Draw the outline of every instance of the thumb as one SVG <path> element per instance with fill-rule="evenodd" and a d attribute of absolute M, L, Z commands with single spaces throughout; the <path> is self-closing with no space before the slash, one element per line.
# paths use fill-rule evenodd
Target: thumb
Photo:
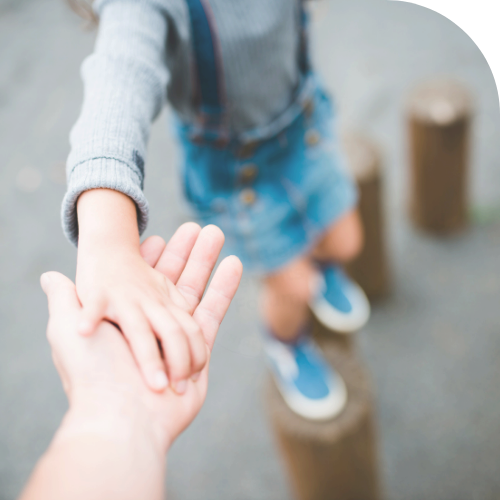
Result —
<path fill-rule="evenodd" d="M 79 311 L 81 306 L 76 293 L 76 288 L 72 281 L 60 273 L 56 272 L 49 272 L 42 274 L 40 280 L 41 286 L 46 295 L 48 300 L 49 314 L 52 315 Z"/>

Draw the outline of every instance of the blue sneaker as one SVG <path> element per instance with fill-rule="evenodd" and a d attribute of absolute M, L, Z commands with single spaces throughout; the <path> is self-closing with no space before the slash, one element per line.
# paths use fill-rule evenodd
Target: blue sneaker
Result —
<path fill-rule="evenodd" d="M 321 284 L 317 293 L 311 302 L 310 306 L 317 319 L 325 326 L 330 329 L 340 333 L 351 333 L 358 330 L 365 325 L 369 318 L 370 314 L 370 304 L 364 292 L 357 284 L 347 277 L 341 268 L 337 266 L 330 266 L 322 269 L 322 277 Z"/>
<path fill-rule="evenodd" d="M 326 361 L 319 349 L 309 336 L 303 336 L 294 344 L 281 342 L 275 338 L 267 336 L 265 343 L 265 351 L 277 386 L 282 396 L 292 411 L 307 419 L 316 420 L 325 420 L 330 419 L 338 415 L 346 405 L 347 395 L 345 383 L 338 373 L 334 371 Z"/>

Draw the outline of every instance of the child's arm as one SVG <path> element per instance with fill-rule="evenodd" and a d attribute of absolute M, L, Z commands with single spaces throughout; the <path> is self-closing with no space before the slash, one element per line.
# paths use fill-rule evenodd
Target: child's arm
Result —
<path fill-rule="evenodd" d="M 148 216 L 148 205 L 143 192 L 145 156 L 151 124 L 160 111 L 164 103 L 169 75 L 166 62 L 167 28 L 166 13 L 158 0 L 96 0 L 94 5 L 99 17 L 99 31 L 94 51 L 84 62 L 81 69 L 84 88 L 84 98 L 81 113 L 70 134 L 71 151 L 67 163 L 67 189 L 62 208 L 64 230 L 69 239 L 77 244 L 79 235 L 79 226 L 76 207 L 79 196 L 88 189 L 107 188 L 122 192 L 132 199 L 136 205 L 139 231 L 144 231 Z"/>
<path fill-rule="evenodd" d="M 196 382 L 189 381 L 186 393 L 181 397 L 169 389 L 161 394 L 150 391 L 143 382 L 124 339 L 115 328 L 106 322 L 100 324 L 96 335 L 91 338 L 83 338 L 75 333 L 81 310 L 73 283 L 58 273 L 47 273 L 40 279 L 48 299 L 50 316 L 47 331 L 53 358 L 69 401 L 69 409 L 49 448 L 39 461 L 20 500 L 158 500 L 164 497 L 165 454 L 179 434 L 190 424 L 200 410 L 206 396 L 208 381 L 208 365 Z M 187 273 L 183 282 L 197 291 L 197 299 L 201 298 L 223 242 L 223 233 L 212 228 L 196 231 L 186 225 L 178 230 L 166 247 L 151 239 L 143 244 L 142 248 L 149 263 L 164 270 L 167 261 L 170 276 L 181 275 L 190 268 L 206 267 L 210 273 Z M 235 257 L 226 259 L 220 264 L 206 293 L 195 312 L 205 335 L 207 350 L 211 350 L 220 324 L 237 289 L 241 275 L 241 264 Z M 186 258 L 174 261 L 170 259 L 173 250 Z"/>
<path fill-rule="evenodd" d="M 207 356 L 201 332 L 192 318 L 187 304 L 168 281 L 145 264 L 139 254 L 139 232 L 144 229 L 147 218 L 147 203 L 142 191 L 146 145 L 151 123 L 159 112 L 165 98 L 168 75 L 166 64 L 167 14 L 164 9 L 177 1 L 163 2 L 156 0 L 97 0 L 95 4 L 99 17 L 99 32 L 94 53 L 83 63 L 82 70 L 85 96 L 81 114 L 71 134 L 71 152 L 67 164 L 68 188 L 63 205 L 63 220 L 66 233 L 73 242 L 78 241 L 77 289 L 84 313 L 82 331 L 90 333 L 102 318 L 106 317 L 120 326 L 148 384 L 152 389 L 161 390 L 168 384 L 164 371 L 178 392 L 182 392 L 189 377 L 202 370 Z M 157 337 L 162 345 L 165 362 L 161 358 Z"/>

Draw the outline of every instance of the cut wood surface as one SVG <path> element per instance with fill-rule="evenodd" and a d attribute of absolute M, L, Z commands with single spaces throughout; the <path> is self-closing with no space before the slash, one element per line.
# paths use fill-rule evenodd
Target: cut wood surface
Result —
<path fill-rule="evenodd" d="M 311 311 L 313 337 L 320 347 L 327 347 L 334 348 L 338 353 L 343 355 L 346 357 L 353 357 L 357 356 L 356 335 L 350 334 L 335 333 L 318 321 Z"/>
<path fill-rule="evenodd" d="M 411 216 L 416 226 L 426 231 L 443 234 L 457 231 L 467 226 L 468 206 L 468 183 L 470 130 L 472 113 L 472 102 L 469 92 L 457 82 L 447 81 L 428 82 L 416 89 L 410 97 L 408 107 L 408 119 L 410 158 L 410 179 L 411 185 L 410 210 Z"/>
<path fill-rule="evenodd" d="M 268 382 L 266 398 L 272 424 L 297 500 L 376 500 L 381 499 L 372 389 L 368 377 L 360 360 L 356 355 L 353 343 L 347 337 L 332 336 L 328 339 L 322 332 L 320 340 L 323 351 L 327 359 L 343 377 L 348 391 L 348 401 L 346 407 L 337 418 L 324 422 L 317 422 L 306 420 L 292 412 L 285 403 L 271 378 Z"/>
<path fill-rule="evenodd" d="M 349 166 L 357 182 L 359 190 L 359 209 L 364 229 L 364 246 L 359 256 L 345 267 L 351 276 L 363 289 L 371 300 L 386 295 L 390 288 L 390 276 L 386 244 L 386 229 L 383 196 L 383 171 L 380 151 L 372 141 L 361 134 L 352 132 L 344 135 L 343 144 Z"/>

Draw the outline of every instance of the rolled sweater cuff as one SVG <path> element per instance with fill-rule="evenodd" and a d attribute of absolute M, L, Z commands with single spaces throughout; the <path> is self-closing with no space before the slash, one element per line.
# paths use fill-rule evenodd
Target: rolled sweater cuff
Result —
<path fill-rule="evenodd" d="M 62 224 L 65 235 L 73 244 L 78 245 L 78 235 L 79 231 L 76 207 L 77 201 L 80 195 L 87 190 L 99 188 L 106 188 L 118 191 L 130 197 L 136 203 L 138 224 L 140 235 L 145 230 L 149 216 L 149 207 L 142 190 L 142 180 L 137 171 L 133 169 L 126 163 L 118 159 L 101 157 L 88 160 L 75 166 L 69 175 L 67 189 L 62 206 Z"/>

